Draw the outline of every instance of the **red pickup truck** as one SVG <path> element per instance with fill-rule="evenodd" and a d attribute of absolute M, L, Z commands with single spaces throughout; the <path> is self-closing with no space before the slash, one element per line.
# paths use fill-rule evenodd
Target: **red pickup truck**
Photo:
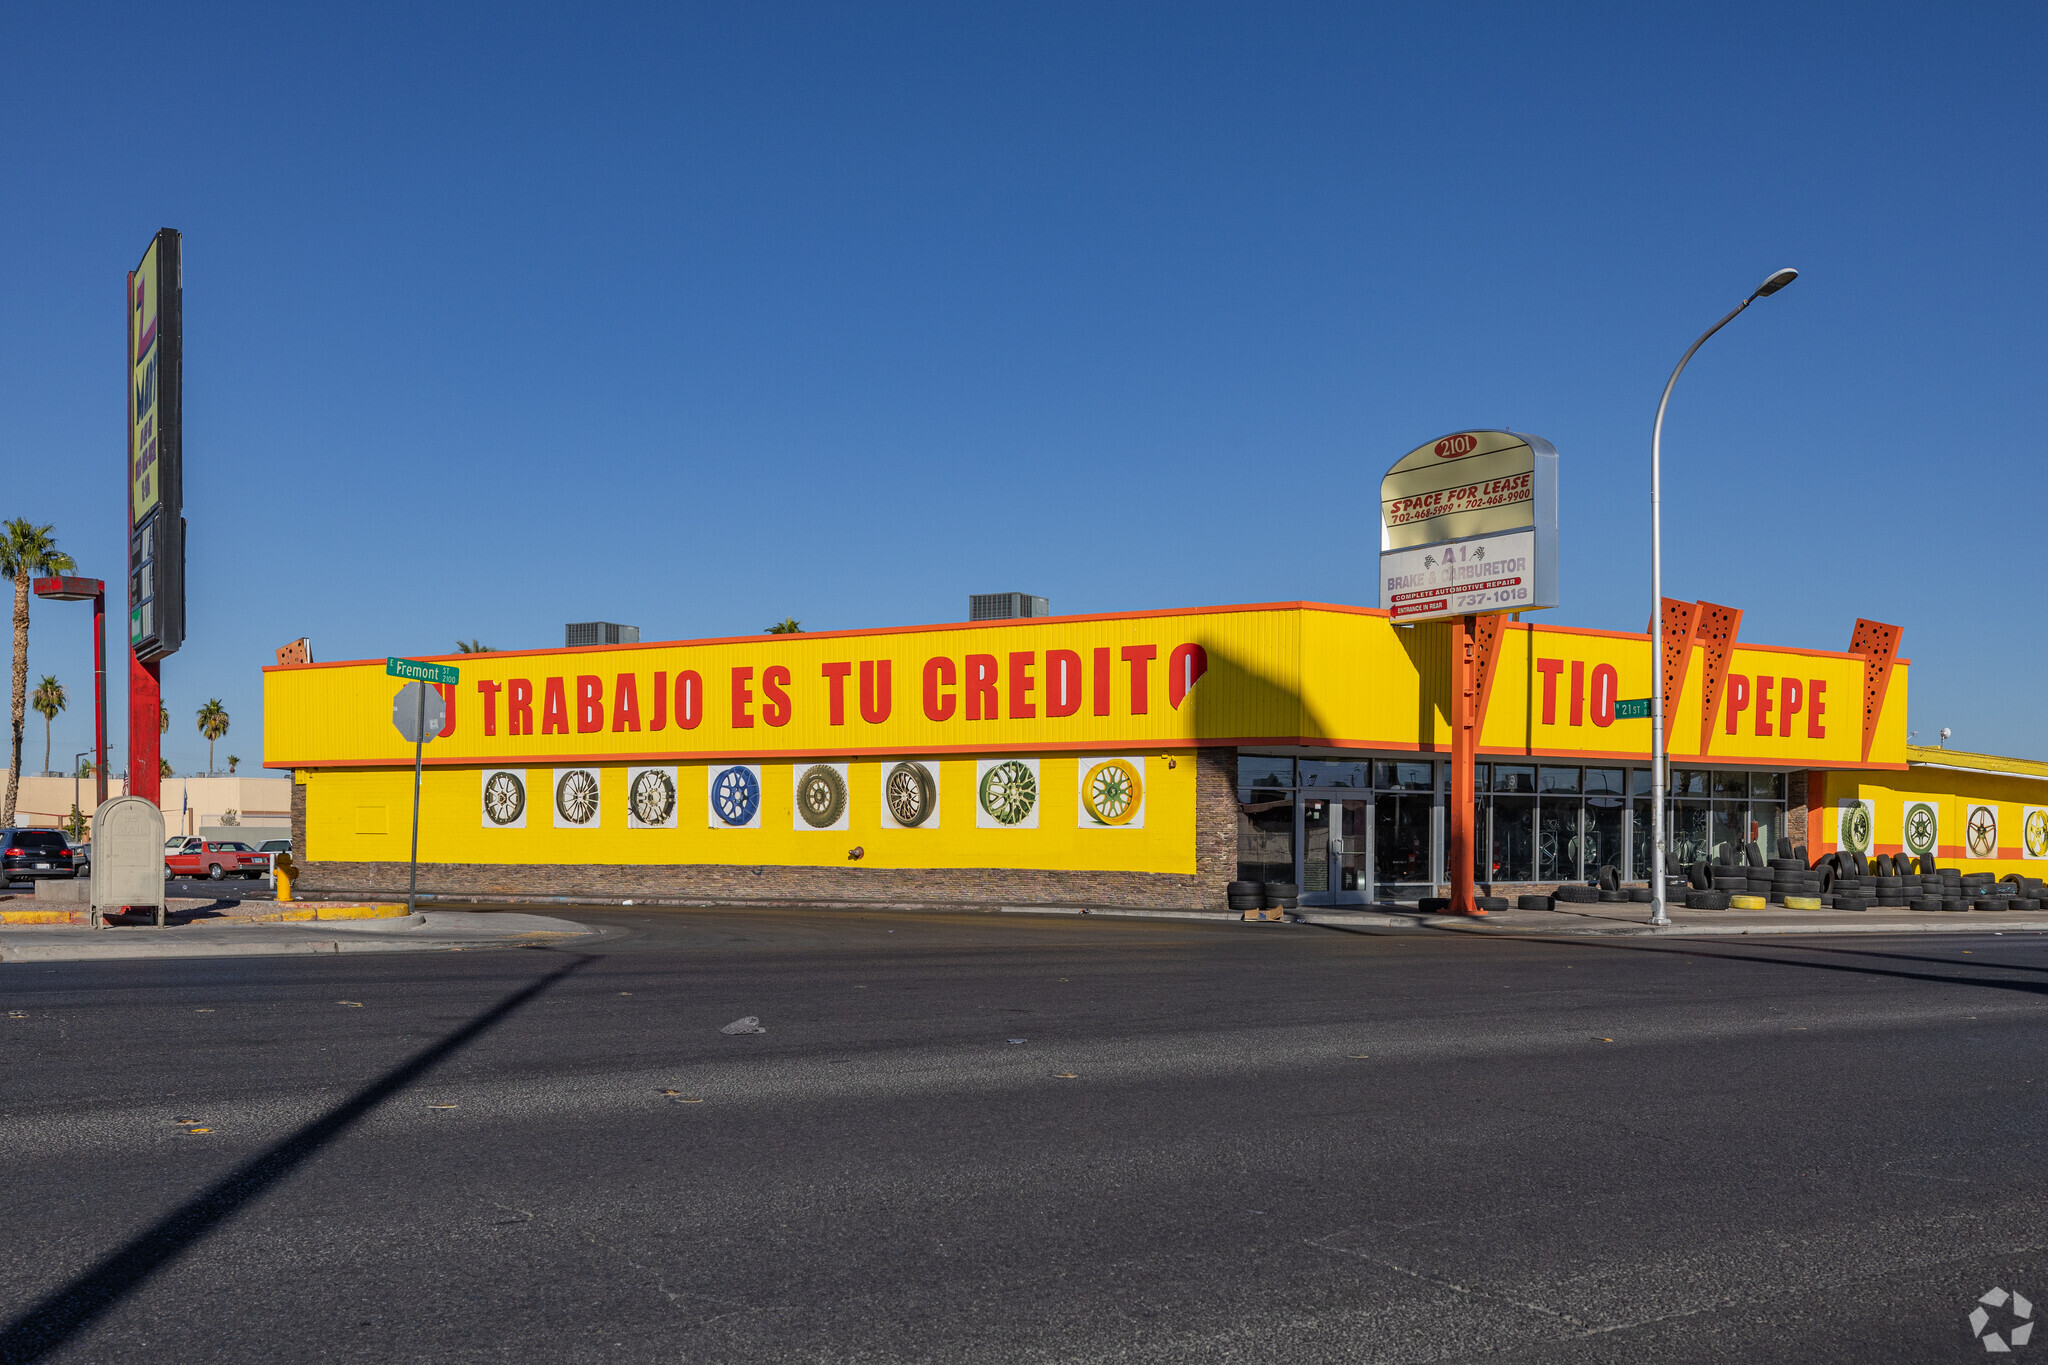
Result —
<path fill-rule="evenodd" d="M 239 841 L 208 841 L 194 836 L 168 839 L 165 848 L 165 879 L 205 877 L 218 881 L 228 876 L 239 876 L 253 879 L 260 878 L 270 872 L 270 857 Z"/>

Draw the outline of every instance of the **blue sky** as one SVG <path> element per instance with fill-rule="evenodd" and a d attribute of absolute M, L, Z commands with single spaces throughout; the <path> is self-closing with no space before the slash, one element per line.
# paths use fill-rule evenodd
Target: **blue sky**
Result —
<path fill-rule="evenodd" d="M 1953 726 L 1955 746 L 2048 756 L 2035 564 L 2044 485 L 2037 411 L 2043 339 L 2041 67 L 2048 16 L 2039 6 L 897 6 L 11 6 L 0 20 L 0 104 L 8 134 L 0 249 L 0 514 L 51 522 L 86 572 L 120 577 L 122 278 L 159 225 L 185 232 L 190 640 L 164 667 L 175 767 L 204 766 L 192 712 L 217 695 L 235 718 L 221 752 L 261 758 L 261 664 L 302 633 L 323 659 L 559 643 L 566 620 L 621 619 L 656 639 L 751 632 L 790 614 L 817 630 L 961 619 L 969 591 L 1036 591 L 1063 613 L 1295 598 L 1372 602 L 1378 476 L 1406 449 L 1459 427 L 1504 425 L 1548 436 L 1561 451 L 1563 623 L 1638 629 L 1648 616 L 1647 443 L 1657 391 L 1689 341 L 1780 264 L 1805 273 L 1711 342 L 1683 379 L 1667 425 L 1667 591 L 1744 607 L 1744 638 L 1841 649 L 1858 614 L 1904 625 L 1916 731 Z M 89 743 L 90 652 L 84 607 L 37 606 L 30 665 L 72 685 L 57 750 Z"/>

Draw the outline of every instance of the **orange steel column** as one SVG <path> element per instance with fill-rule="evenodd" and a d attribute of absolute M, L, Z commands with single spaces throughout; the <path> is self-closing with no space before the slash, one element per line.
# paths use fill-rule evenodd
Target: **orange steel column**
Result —
<path fill-rule="evenodd" d="M 1448 849 L 1451 914 L 1483 915 L 1475 900 L 1475 760 L 1477 740 L 1476 721 L 1476 616 L 1468 614 L 1459 618 L 1453 637 L 1452 732 L 1453 736 Z"/>

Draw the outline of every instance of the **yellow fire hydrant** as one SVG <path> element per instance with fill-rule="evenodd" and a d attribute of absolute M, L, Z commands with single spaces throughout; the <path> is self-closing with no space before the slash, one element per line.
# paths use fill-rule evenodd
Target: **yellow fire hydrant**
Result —
<path fill-rule="evenodd" d="M 275 889 L 275 899 L 279 902 L 292 902 L 292 881 L 297 871 L 287 852 L 274 855 L 272 867 Z"/>

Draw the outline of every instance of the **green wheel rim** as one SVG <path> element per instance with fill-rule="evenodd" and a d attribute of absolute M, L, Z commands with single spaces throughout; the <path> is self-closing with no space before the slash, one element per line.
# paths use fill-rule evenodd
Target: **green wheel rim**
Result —
<path fill-rule="evenodd" d="M 982 777 L 979 790 L 980 803 L 984 811 L 1001 825 L 1014 826 L 1029 817 L 1035 807 L 1037 793 L 1036 780 L 1029 767 L 1022 762 L 1011 760 L 997 764 Z"/>

